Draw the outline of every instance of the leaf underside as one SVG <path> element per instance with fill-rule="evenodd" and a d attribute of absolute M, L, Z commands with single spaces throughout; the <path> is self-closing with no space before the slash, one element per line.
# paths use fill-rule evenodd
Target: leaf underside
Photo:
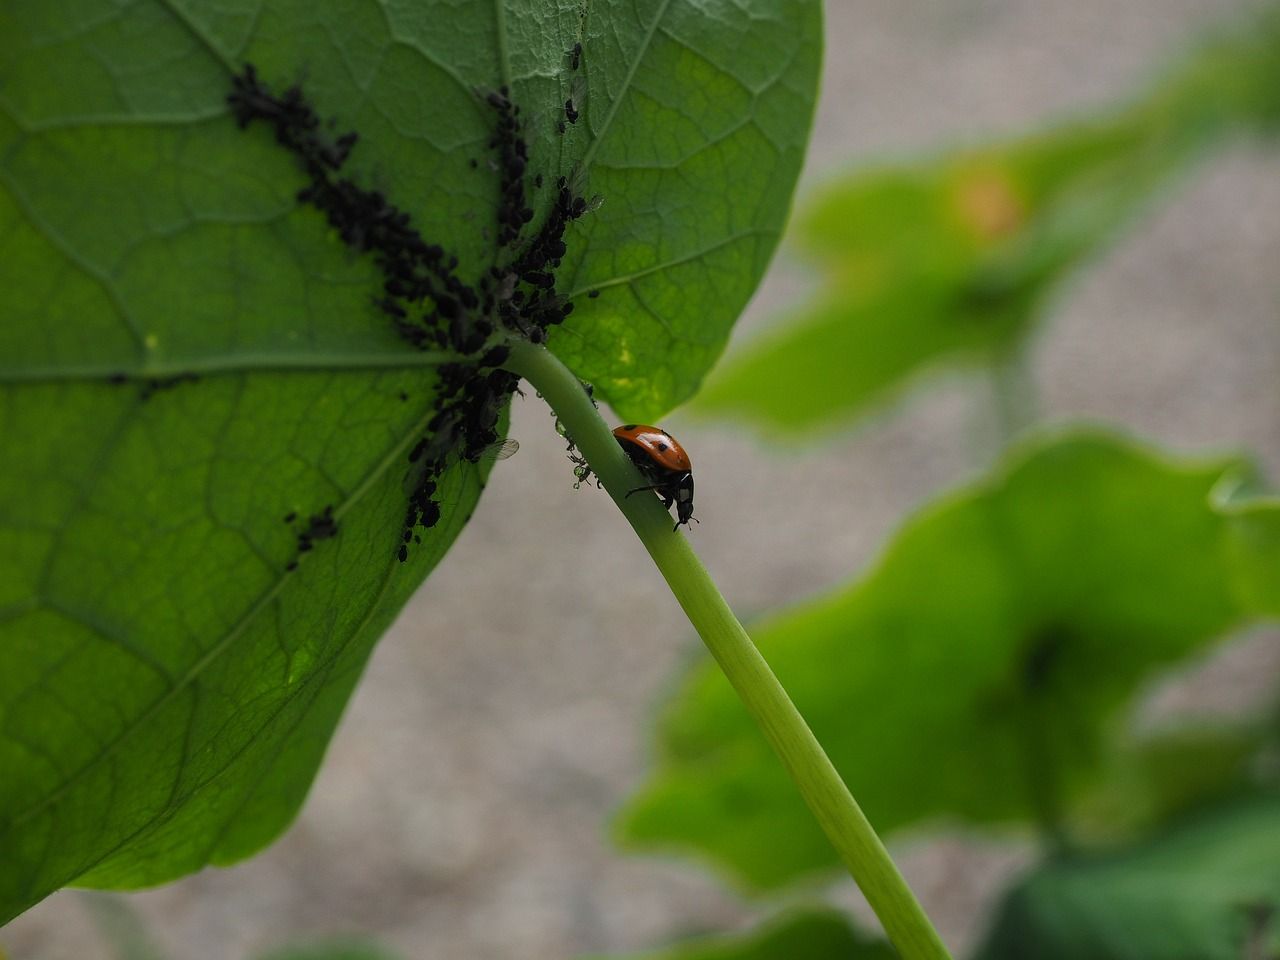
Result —
<path fill-rule="evenodd" d="M 441 358 L 408 348 L 374 304 L 383 283 L 372 258 L 355 254 L 315 211 L 295 199 L 307 178 L 263 126 L 239 131 L 226 105 L 232 75 L 248 62 L 277 90 L 299 82 L 321 116 L 361 137 L 342 173 L 412 214 L 414 227 L 458 257 L 461 276 L 478 277 L 493 263 L 498 181 L 489 164 L 493 114 L 477 93 L 507 84 L 523 108 L 538 217 L 547 213 L 556 177 L 573 173 L 605 203 L 571 230 L 559 287 L 586 296 L 552 346 L 623 410 L 660 413 L 693 391 L 759 276 L 777 238 L 806 139 L 817 74 L 819 10 L 816 0 L 592 2 L 248 2 L 62 0 L 0 9 L 0 284 L 6 292 L 0 349 L 0 922 L 66 883 L 135 887 L 248 855 L 275 837 L 294 816 L 372 645 L 469 519 L 483 485 L 483 469 L 460 463 L 441 479 L 443 518 L 401 564 L 396 558 L 405 513 L 407 454 L 428 429 Z M 338 533 L 300 554 L 300 531 L 330 508 Z M 582 115 L 561 134 L 557 126 L 572 95 Z M 736 196 L 726 201 L 722 183 L 732 167 Z M 579 71 L 567 64 L 574 43 L 583 44 Z"/>

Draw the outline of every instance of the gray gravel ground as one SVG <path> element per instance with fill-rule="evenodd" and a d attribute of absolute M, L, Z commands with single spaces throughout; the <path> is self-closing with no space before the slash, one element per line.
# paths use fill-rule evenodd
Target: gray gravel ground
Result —
<path fill-rule="evenodd" d="M 474 522 L 378 648 L 297 825 L 268 851 L 237 869 L 212 870 L 130 899 L 172 960 L 242 960 L 271 945 L 332 934 L 366 933 L 414 958 L 556 960 L 591 951 L 637 949 L 688 932 L 742 926 L 754 909 L 693 862 L 623 855 L 611 847 L 603 825 L 646 770 L 649 721 L 676 668 L 697 652 L 697 643 L 639 546 L 601 492 L 575 490 L 547 411 L 533 397 L 517 404 L 513 429 L 522 453 L 499 467 Z M 1280 478 L 1280 179 L 1274 154 L 1241 145 L 1201 168 L 1074 285 L 1034 344 L 1032 362 L 1045 409 L 1053 419 L 1088 417 L 1116 421 L 1181 451 L 1251 448 Z M 853 163 L 1025 131 L 1068 113 L 1106 105 L 1134 90 L 1162 61 L 1217 17 L 1258 5 L 1236 0 L 830 0 L 826 82 L 804 186 Z M 745 616 L 804 597 L 861 569 L 912 507 L 982 469 L 995 453 L 990 389 L 983 381 L 956 375 L 912 393 L 841 440 L 785 461 L 770 457 L 744 431 L 675 417 L 668 422 L 698 463 L 699 517 L 692 539 L 733 605 Z M 920 837 L 894 848 L 944 935 L 961 952 L 976 937 L 993 891 L 1026 860 L 1027 849 L 1009 838 Z M 63 891 L 0 931 L 0 942 L 16 960 L 107 959 L 81 894 Z M 1233 655 L 1218 656 L 1198 681 L 1166 684 L 1149 709 L 1228 708 L 1280 675 L 1280 642 L 1263 632 Z M 748 334 L 804 287 L 804 277 L 781 260 L 739 328 Z M 786 519 L 773 506 L 783 489 L 790 491 Z M 852 905 L 852 886 L 841 884 L 831 896 Z"/>

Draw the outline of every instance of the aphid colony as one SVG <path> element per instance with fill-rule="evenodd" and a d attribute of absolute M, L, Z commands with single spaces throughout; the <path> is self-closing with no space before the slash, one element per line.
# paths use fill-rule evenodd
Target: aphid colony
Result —
<path fill-rule="evenodd" d="M 519 379 L 498 367 L 507 359 L 507 347 L 491 344 L 500 327 L 538 344 L 545 341 L 548 327 L 561 323 L 574 305 L 556 291 L 555 271 L 566 251 L 563 235 L 568 224 L 592 208 L 566 177 L 560 177 L 546 217 L 534 237 L 523 238 L 523 229 L 535 218 L 524 187 L 529 161 L 519 110 L 506 86 L 483 96 L 498 118 L 489 146 L 497 155 L 500 184 L 496 227 L 497 263 L 471 285 L 457 275 L 458 260 L 439 245 L 427 242 L 412 225 L 410 215 L 390 203 L 380 191 L 364 189 L 339 173 L 359 140 L 354 131 L 330 138 L 296 84 L 277 97 L 261 83 L 252 64 L 244 67 L 227 99 L 241 129 L 258 119 L 272 126 L 277 142 L 296 156 L 309 181 L 296 197 L 322 211 L 343 242 L 360 252 L 371 253 L 383 276 L 383 294 L 376 302 L 403 339 L 419 349 L 456 353 L 458 360 L 438 366 L 439 384 L 427 432 L 409 453 L 411 485 L 398 557 L 405 562 L 410 542 L 421 542 L 415 529 L 435 526 L 441 515 L 437 494 L 440 475 L 455 456 L 474 463 L 497 439 L 497 420 Z M 336 526 L 322 526 L 299 540 L 300 554 L 315 540 L 336 533 Z M 575 70 L 582 53 L 578 44 L 572 54 Z"/>
<path fill-rule="evenodd" d="M 158 393 L 172 389 L 184 383 L 192 383 L 200 381 L 200 376 L 193 372 L 184 372 L 164 377 L 152 377 L 135 380 L 125 373 L 116 373 L 109 375 L 106 379 L 107 383 L 114 386 L 118 386 L 136 382 L 141 384 L 138 396 L 141 401 L 145 402 Z"/>
<path fill-rule="evenodd" d="M 310 517 L 306 527 L 297 537 L 297 549 L 299 556 L 312 550 L 316 541 L 332 538 L 338 534 L 338 524 L 333 515 L 334 507 L 330 503 L 321 512 Z M 291 512 L 283 518 L 286 524 L 292 524 L 297 518 L 296 512 Z M 287 571 L 295 570 L 299 562 L 295 559 L 286 566 Z"/>

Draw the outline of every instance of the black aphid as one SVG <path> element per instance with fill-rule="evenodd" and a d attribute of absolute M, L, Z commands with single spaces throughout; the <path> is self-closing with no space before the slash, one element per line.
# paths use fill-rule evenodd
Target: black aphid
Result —
<path fill-rule="evenodd" d="M 298 86 L 277 98 L 261 83 L 252 65 L 235 78 L 228 99 L 240 127 L 261 119 L 274 127 L 277 141 L 295 154 L 311 182 L 297 194 L 299 199 L 320 209 L 345 243 L 361 251 L 373 253 L 384 273 L 387 298 L 379 303 L 383 311 L 393 317 L 397 329 L 410 343 L 423 349 L 431 346 L 432 336 L 413 331 L 420 321 L 405 322 L 411 314 L 406 304 L 438 291 L 459 299 L 476 295 L 452 273 L 456 260 L 445 266 L 442 248 L 425 242 L 412 226 L 410 216 L 390 203 L 380 191 L 363 189 L 347 178 L 334 178 L 359 140 L 355 133 L 347 133 L 330 140 L 322 131 L 316 112 L 306 103 Z"/>
<path fill-rule="evenodd" d="M 331 505 L 326 507 L 322 513 L 314 515 L 310 518 L 307 530 L 303 535 L 312 540 L 322 540 L 334 537 L 338 532 L 338 526 L 332 515 L 333 507 Z"/>
<path fill-rule="evenodd" d="M 196 382 L 201 378 L 195 373 L 187 372 L 163 378 L 152 378 L 144 381 L 139 395 L 141 400 L 145 401 L 150 399 L 155 393 L 173 388 L 183 383 Z"/>
<path fill-rule="evenodd" d="M 536 212 L 525 196 L 530 160 L 519 109 L 506 86 L 482 95 L 497 116 L 489 147 L 494 151 L 499 183 L 497 222 L 498 261 L 472 286 L 457 277 L 458 258 L 424 239 L 414 228 L 409 214 L 393 205 L 382 192 L 365 189 L 338 174 L 359 141 L 354 132 L 332 137 L 296 85 L 277 97 L 262 84 L 251 64 L 236 77 L 228 101 L 241 128 L 261 119 L 273 129 L 277 142 L 294 153 L 309 181 L 297 197 L 320 210 L 343 241 L 357 251 L 371 253 L 383 275 L 383 297 L 375 302 L 403 339 L 417 348 L 448 350 L 460 355 L 459 362 L 438 366 L 439 385 L 427 434 L 409 451 L 410 491 L 397 556 L 407 561 L 407 545 L 422 540 L 415 528 L 429 528 L 439 523 L 438 478 L 454 458 L 476 462 L 497 439 L 498 418 L 519 379 L 499 367 L 507 358 L 507 348 L 489 346 L 497 324 L 536 343 L 545 342 L 548 327 L 562 322 L 574 306 L 555 290 L 555 272 L 567 251 L 564 236 L 567 225 L 590 209 L 578 184 L 559 179 L 555 196 L 535 236 L 524 235 Z M 311 518 L 297 540 L 300 555 L 339 531 L 331 506 Z M 572 122 L 578 118 L 579 87 L 572 88 L 565 115 Z M 571 56 L 574 70 L 580 65 L 581 45 L 576 43 Z M 532 178 L 536 187 L 544 185 L 540 172 Z"/>

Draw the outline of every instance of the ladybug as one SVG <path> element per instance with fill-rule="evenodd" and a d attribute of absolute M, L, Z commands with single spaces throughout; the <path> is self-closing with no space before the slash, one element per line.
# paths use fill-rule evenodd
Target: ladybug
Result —
<path fill-rule="evenodd" d="M 650 481 L 649 485 L 629 491 L 627 495 L 649 490 L 655 491 L 662 498 L 665 508 L 676 504 L 678 519 L 672 531 L 692 520 L 694 484 L 690 459 L 681 445 L 667 432 L 655 426 L 636 424 L 625 424 L 614 429 L 613 433 L 623 451 L 646 479 Z"/>

